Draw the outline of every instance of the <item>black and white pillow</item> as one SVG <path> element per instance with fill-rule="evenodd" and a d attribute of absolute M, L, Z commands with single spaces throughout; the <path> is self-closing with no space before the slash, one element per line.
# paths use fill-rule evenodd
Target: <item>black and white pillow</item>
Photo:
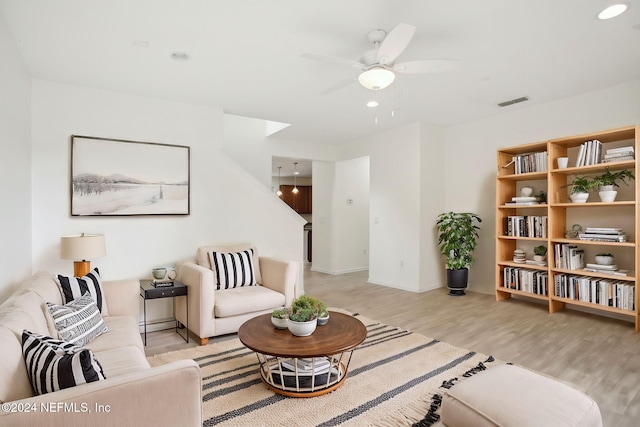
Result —
<path fill-rule="evenodd" d="M 244 251 L 229 253 L 213 252 L 209 252 L 209 257 L 216 281 L 216 290 L 227 289 L 244 286 L 251 286 L 256 285 L 253 262 L 253 249 L 249 249 Z"/>
<path fill-rule="evenodd" d="M 59 305 L 47 302 L 47 308 L 53 319 L 57 331 L 61 339 L 71 343 L 83 346 L 91 342 L 98 336 L 107 331 L 107 327 L 97 307 L 90 294 L 87 291 L 84 295 L 64 305 Z"/>
<path fill-rule="evenodd" d="M 102 367 L 91 351 L 87 349 L 81 349 L 75 345 L 43 335 L 37 334 L 24 330 L 22 334 L 22 345 L 25 364 L 31 384 L 36 395 L 48 393 L 86 383 L 104 380 L 105 376 Z"/>
<path fill-rule="evenodd" d="M 81 296 L 86 292 L 90 293 L 100 312 L 104 316 L 108 315 L 107 305 L 105 300 L 99 272 L 98 268 L 94 268 L 91 272 L 81 278 L 58 275 L 58 283 L 64 297 L 64 303 L 68 303 Z"/>

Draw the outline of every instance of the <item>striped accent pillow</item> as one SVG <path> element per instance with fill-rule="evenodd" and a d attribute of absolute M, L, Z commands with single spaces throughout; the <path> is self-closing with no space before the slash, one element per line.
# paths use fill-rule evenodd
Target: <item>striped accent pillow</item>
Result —
<path fill-rule="evenodd" d="M 91 295 L 87 292 L 82 296 L 63 306 L 47 302 L 46 305 L 53 319 L 60 338 L 66 341 L 79 346 L 83 346 L 91 342 L 98 336 L 107 331 L 107 327 Z"/>
<path fill-rule="evenodd" d="M 81 349 L 75 345 L 43 335 L 37 334 L 24 330 L 22 334 L 22 345 L 25 364 L 31 384 L 36 395 L 48 393 L 86 383 L 104 380 L 105 376 L 102 367 L 91 351 L 87 349 Z"/>
<path fill-rule="evenodd" d="M 216 280 L 216 290 L 247 286 L 252 286 L 256 285 L 253 262 L 253 249 L 249 249 L 243 251 L 231 253 L 209 252 L 209 257 Z"/>
<path fill-rule="evenodd" d="M 98 308 L 103 316 L 107 316 L 108 314 L 107 306 L 103 291 L 98 268 L 94 268 L 91 272 L 81 278 L 58 275 L 58 283 L 64 297 L 64 302 L 68 303 L 81 296 L 86 292 L 90 293 Z"/>

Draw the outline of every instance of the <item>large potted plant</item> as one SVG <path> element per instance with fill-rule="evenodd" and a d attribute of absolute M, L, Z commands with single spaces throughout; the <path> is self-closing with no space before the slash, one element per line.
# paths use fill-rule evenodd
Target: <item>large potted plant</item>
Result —
<path fill-rule="evenodd" d="M 465 295 L 464 290 L 467 286 L 468 280 L 468 268 L 474 261 L 473 252 L 477 245 L 478 233 L 480 229 L 477 224 L 483 221 L 476 213 L 464 213 L 448 212 L 439 215 L 436 224 L 439 235 L 438 242 L 440 253 L 446 258 L 447 278 L 447 285 L 450 290 L 449 294 L 454 296 Z"/>

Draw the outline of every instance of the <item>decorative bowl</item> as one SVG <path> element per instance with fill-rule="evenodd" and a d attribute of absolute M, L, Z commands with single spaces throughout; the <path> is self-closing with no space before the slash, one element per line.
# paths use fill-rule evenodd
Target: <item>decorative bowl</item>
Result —
<path fill-rule="evenodd" d="M 283 319 L 272 317 L 271 316 L 271 321 L 274 326 L 278 329 L 287 329 L 288 327 L 288 319 Z"/>
<path fill-rule="evenodd" d="M 600 265 L 612 265 L 614 261 L 614 257 L 610 256 L 596 255 L 595 258 L 596 263 Z"/>
<path fill-rule="evenodd" d="M 570 197 L 573 203 L 585 203 L 589 197 L 589 193 L 574 193 L 570 195 Z"/>
<path fill-rule="evenodd" d="M 298 322 L 287 319 L 287 326 L 290 332 L 295 336 L 308 336 L 312 334 L 315 330 L 317 326 L 317 318 L 311 321 L 305 322 Z"/>
<path fill-rule="evenodd" d="M 317 322 L 318 326 L 323 326 L 327 324 L 329 320 L 329 315 L 325 316 L 327 317 L 319 317 L 317 318 Z"/>
<path fill-rule="evenodd" d="M 602 202 L 614 202 L 617 195 L 617 191 L 613 190 L 611 191 L 600 191 L 599 194 L 600 198 Z"/>

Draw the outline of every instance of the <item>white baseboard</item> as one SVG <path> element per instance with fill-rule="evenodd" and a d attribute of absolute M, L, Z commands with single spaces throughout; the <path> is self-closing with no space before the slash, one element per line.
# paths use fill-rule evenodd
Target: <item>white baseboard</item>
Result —
<path fill-rule="evenodd" d="M 155 320 L 147 323 L 147 333 L 159 331 L 168 329 L 175 328 L 175 321 L 172 319 L 162 319 L 160 320 Z M 144 333 L 144 322 L 140 320 L 139 325 L 139 330 L 141 334 Z"/>
<path fill-rule="evenodd" d="M 333 271 L 320 268 L 313 267 L 309 270 L 313 271 L 332 275 L 338 275 L 356 272 L 363 271 L 367 271 L 369 267 L 368 266 L 366 267 L 362 267 L 350 269 Z"/>

